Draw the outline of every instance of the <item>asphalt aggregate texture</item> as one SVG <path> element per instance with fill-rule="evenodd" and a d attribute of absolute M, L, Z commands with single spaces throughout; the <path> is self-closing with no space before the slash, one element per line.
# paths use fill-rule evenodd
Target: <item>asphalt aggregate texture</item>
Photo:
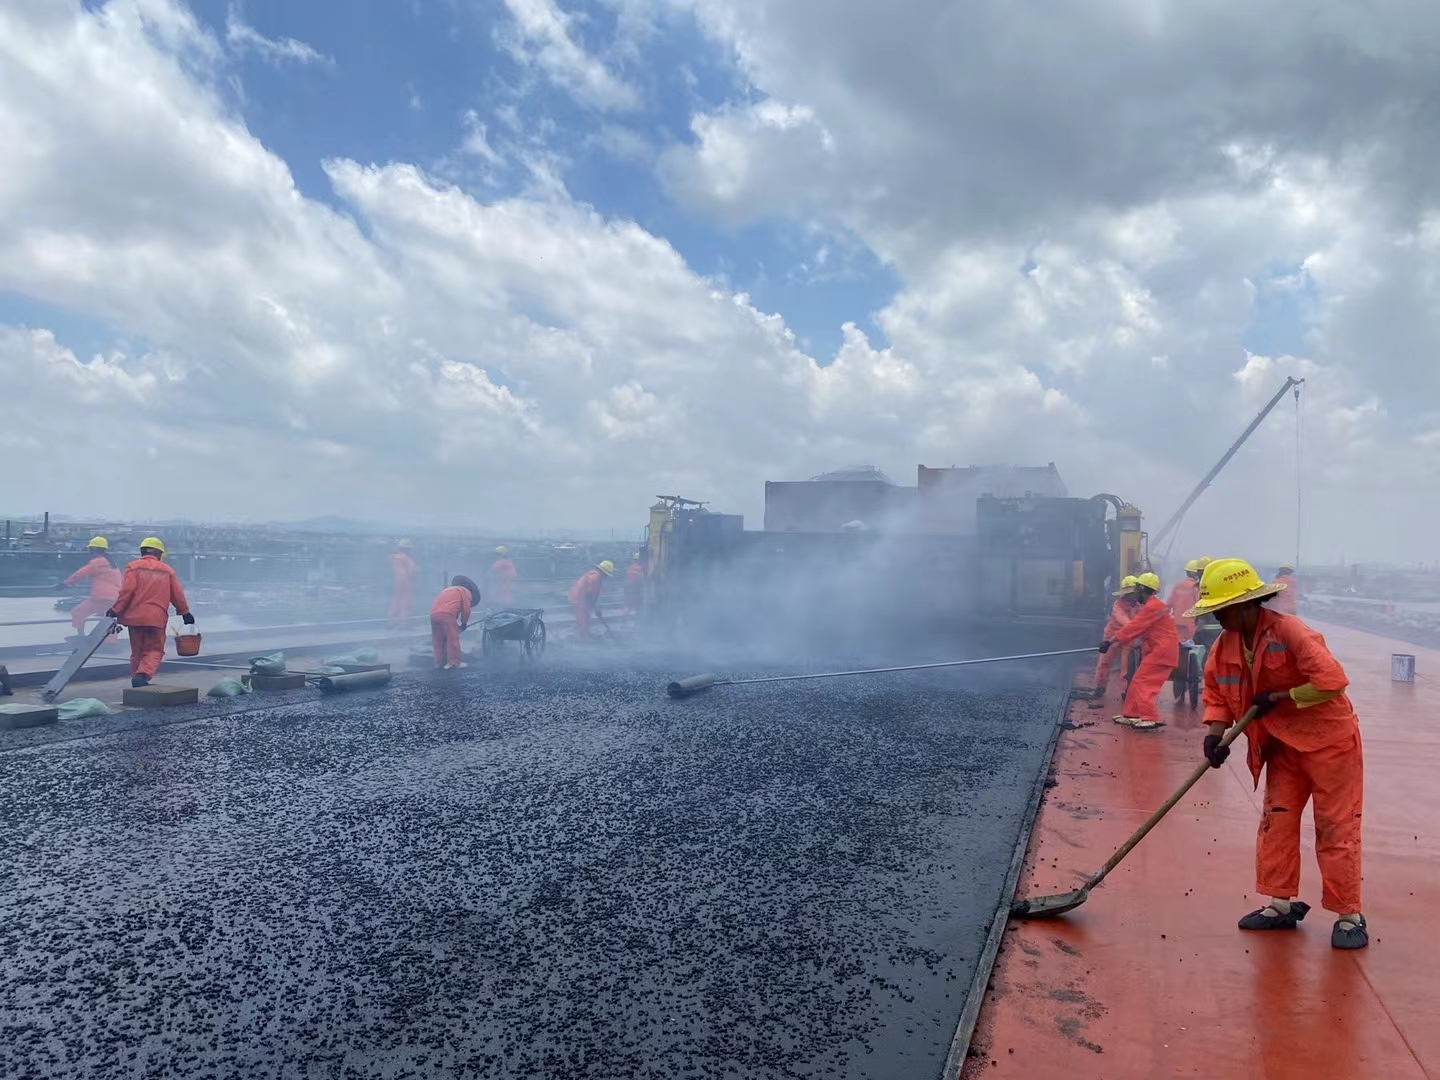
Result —
<path fill-rule="evenodd" d="M 989 927 L 1062 698 L 1052 669 L 1013 674 L 1004 681 L 950 672 L 718 689 L 688 701 L 668 701 L 663 686 L 685 666 L 589 671 L 549 661 L 541 668 L 413 674 L 368 694 L 138 714 L 66 739 L 63 732 L 0 741 L 0 1076 L 17 1077 L 865 1077 L 938 1077 Z"/>

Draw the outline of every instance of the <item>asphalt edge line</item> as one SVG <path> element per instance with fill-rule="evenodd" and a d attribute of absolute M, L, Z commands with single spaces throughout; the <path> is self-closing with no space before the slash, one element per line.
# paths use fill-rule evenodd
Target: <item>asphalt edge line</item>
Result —
<path fill-rule="evenodd" d="M 960 1080 L 986 994 L 987 987 L 1009 919 L 1009 914 L 1029 849 L 1034 826 L 1054 762 L 1055 753 L 1073 702 L 1072 694 L 1076 665 L 1071 663 L 1065 678 L 1057 680 L 1057 690 L 1061 696 L 1053 728 L 1022 821 L 1016 848 L 1001 891 L 1001 896 L 976 968 L 941 1074 L 941 1080 Z"/>

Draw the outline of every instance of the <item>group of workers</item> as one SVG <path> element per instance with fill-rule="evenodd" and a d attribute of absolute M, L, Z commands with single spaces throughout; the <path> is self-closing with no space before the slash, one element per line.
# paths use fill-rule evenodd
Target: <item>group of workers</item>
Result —
<path fill-rule="evenodd" d="M 96 535 L 87 546 L 91 559 L 57 586 L 57 590 L 88 582 L 89 594 L 71 611 L 71 622 L 77 636 L 83 633 L 87 619 L 102 613 L 127 629 L 131 649 L 130 668 L 132 687 L 148 686 L 162 663 L 171 607 L 188 627 L 196 623 L 177 574 L 164 560 L 165 544 L 155 536 L 141 540 L 138 557 L 119 571 L 110 560 L 108 538 Z"/>
<path fill-rule="evenodd" d="M 1151 572 L 1123 580 L 1102 640 L 1096 674 L 1097 694 L 1103 694 L 1112 664 L 1113 646 L 1140 645 L 1141 655 L 1116 722 L 1142 731 L 1162 727 L 1155 699 L 1177 663 L 1181 639 L 1192 641 L 1200 619 L 1213 619 L 1220 629 L 1206 656 L 1203 680 L 1204 758 L 1217 770 L 1228 760 L 1227 730 L 1248 716 L 1246 764 L 1256 788 L 1264 771 L 1265 791 L 1257 841 L 1256 889 L 1269 902 L 1239 920 L 1242 931 L 1293 930 L 1305 918 L 1310 906 L 1299 899 L 1301 820 L 1304 807 L 1313 800 L 1316 856 L 1322 878 L 1322 906 L 1336 916 L 1330 943 L 1337 949 L 1359 949 L 1369 945 L 1368 928 L 1361 907 L 1361 830 L 1363 795 L 1363 752 L 1356 713 L 1347 695 L 1348 677 L 1320 634 L 1297 616 L 1294 567 L 1284 566 L 1269 584 L 1244 559 L 1193 560 L 1165 603 L 1158 599 L 1160 581 Z"/>
<path fill-rule="evenodd" d="M 467 629 L 472 612 L 481 604 L 481 590 L 469 577 L 457 576 L 437 596 L 430 611 L 433 650 L 436 668 L 452 669 L 466 666 L 461 659 L 460 634 Z M 573 612 L 576 638 L 593 641 L 592 619 L 604 623 L 598 608 L 606 583 L 617 574 L 613 561 L 605 559 L 588 568 L 570 587 L 566 595 Z M 388 618 L 401 629 L 407 624 L 412 610 L 416 565 L 410 553 L 411 541 L 400 539 L 390 557 L 392 566 L 392 592 Z M 495 559 L 488 571 L 489 593 L 495 606 L 503 609 L 514 603 L 514 587 L 519 573 L 505 545 L 495 547 Z M 635 614 L 641 609 L 645 572 L 639 551 L 635 553 L 625 575 L 624 614 Z"/>

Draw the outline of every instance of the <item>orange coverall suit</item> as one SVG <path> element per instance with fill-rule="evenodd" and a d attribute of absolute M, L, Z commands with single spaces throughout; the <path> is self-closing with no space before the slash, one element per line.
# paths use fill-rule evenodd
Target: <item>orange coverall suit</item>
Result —
<path fill-rule="evenodd" d="M 577 634 L 580 638 L 586 639 L 590 638 L 590 613 L 597 608 L 605 577 L 602 571 L 597 568 L 592 568 L 584 573 L 572 586 L 567 595 L 574 614 Z"/>
<path fill-rule="evenodd" d="M 499 606 L 507 606 L 513 603 L 513 584 L 518 575 L 514 563 L 507 557 L 501 557 L 491 566 L 489 573 L 494 603 Z"/>
<path fill-rule="evenodd" d="M 626 614 L 633 614 L 639 611 L 642 605 L 642 593 L 644 577 L 644 569 L 638 561 L 634 561 L 627 570 L 624 589 Z"/>
<path fill-rule="evenodd" d="M 118 595 L 112 606 L 122 624 L 127 626 L 131 649 L 130 671 L 132 675 L 141 674 L 154 677 L 163 659 L 170 606 L 181 616 L 189 613 L 188 602 L 174 569 L 156 557 L 148 555 L 127 564 Z"/>
<path fill-rule="evenodd" d="M 1275 595 L 1268 601 L 1267 606 L 1269 610 L 1282 614 L 1295 615 L 1299 596 L 1298 582 L 1294 576 L 1289 574 L 1280 574 L 1275 578 L 1276 583 L 1285 584 L 1286 589 Z"/>
<path fill-rule="evenodd" d="M 1142 650 L 1140 664 L 1132 678 L 1122 709 L 1123 715 L 1144 720 L 1159 720 L 1158 695 L 1178 663 L 1179 642 L 1174 621 L 1167 606 L 1156 596 L 1151 596 L 1134 614 L 1128 623 L 1117 631 L 1113 640 L 1122 647 L 1138 641 Z"/>
<path fill-rule="evenodd" d="M 122 573 L 103 556 L 95 556 L 64 581 L 64 585 L 70 586 L 88 578 L 90 594 L 70 611 L 72 626 L 77 634 L 83 633 L 86 621 L 91 616 L 101 614 L 112 607 L 119 594 L 122 580 Z"/>
<path fill-rule="evenodd" d="M 1174 585 L 1166 602 L 1167 607 L 1171 613 L 1175 622 L 1178 639 L 1182 641 L 1192 641 L 1195 635 L 1197 623 L 1195 619 L 1185 617 L 1185 613 L 1193 608 L 1199 598 L 1199 585 L 1187 576 Z"/>
<path fill-rule="evenodd" d="M 1264 609 L 1255 634 L 1253 658 L 1247 658 L 1240 634 L 1224 631 L 1210 651 L 1205 670 L 1203 698 L 1206 722 L 1231 724 L 1241 717 L 1257 693 L 1299 690 L 1296 695 L 1247 727 L 1248 763 L 1256 787 L 1263 767 L 1267 777 L 1257 844 L 1257 891 L 1270 897 L 1293 898 L 1299 893 L 1301 818 L 1306 803 L 1313 797 L 1317 860 L 1323 880 L 1322 907 L 1338 915 L 1361 912 L 1361 820 L 1363 796 L 1363 756 L 1357 717 L 1345 691 L 1349 678 L 1326 646 L 1323 636 L 1297 618 Z M 1302 708 L 1295 699 L 1315 702 Z"/>
<path fill-rule="evenodd" d="M 1104 639 L 1113 640 L 1118 630 L 1129 622 L 1135 609 L 1130 599 L 1122 597 L 1115 600 L 1102 635 Z M 1107 685 L 1109 676 L 1114 664 L 1118 651 L 1113 649 L 1099 655 L 1095 672 L 1095 687 L 1102 692 Z"/>
<path fill-rule="evenodd" d="M 445 588 L 439 593 L 430 610 L 433 653 L 436 667 L 461 664 L 460 630 L 467 625 L 472 609 L 472 599 L 469 589 L 453 585 Z"/>
<path fill-rule="evenodd" d="M 406 621 L 411 617 L 413 601 L 413 581 L 416 574 L 416 565 L 410 556 L 402 551 L 391 554 L 393 577 L 393 592 L 388 614 L 391 620 Z"/>

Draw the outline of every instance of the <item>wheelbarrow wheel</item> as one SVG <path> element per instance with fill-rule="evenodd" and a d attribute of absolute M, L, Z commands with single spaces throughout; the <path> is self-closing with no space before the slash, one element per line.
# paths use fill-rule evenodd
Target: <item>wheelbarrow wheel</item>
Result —
<path fill-rule="evenodd" d="M 538 659 L 545 651 L 547 638 L 545 625 L 542 620 L 537 618 L 524 643 L 525 654 L 528 659 Z"/>

